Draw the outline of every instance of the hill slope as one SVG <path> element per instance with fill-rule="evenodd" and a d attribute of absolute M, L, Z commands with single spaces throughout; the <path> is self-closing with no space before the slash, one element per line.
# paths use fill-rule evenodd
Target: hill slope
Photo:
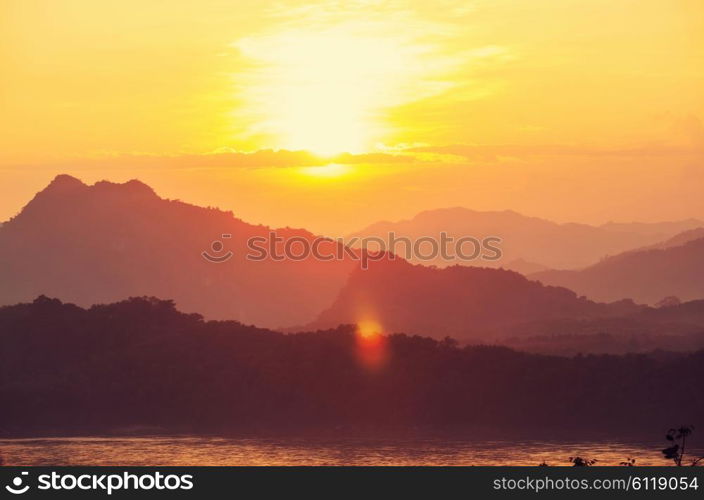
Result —
<path fill-rule="evenodd" d="M 308 328 L 326 328 L 342 323 L 377 322 L 383 331 L 401 331 L 433 336 L 438 339 L 448 335 L 465 340 L 481 340 L 499 334 L 505 329 L 521 323 L 559 318 L 586 318 L 603 317 L 635 313 L 642 308 L 628 301 L 614 304 L 599 304 L 580 297 L 566 288 L 546 287 L 515 272 L 496 269 L 458 266 L 441 269 L 412 264 L 398 259 L 373 264 L 367 271 L 355 270 L 332 306 L 321 314 Z"/>
<path fill-rule="evenodd" d="M 531 279 L 535 279 L 550 285 L 567 287 L 594 300 L 603 301 L 611 301 L 629 298 L 641 303 L 654 304 L 666 297 L 673 296 L 685 301 L 704 298 L 704 238 L 699 238 L 677 246 L 676 243 L 666 242 L 655 248 L 629 252 L 607 258 L 596 264 L 578 271 L 545 271 L 530 275 Z"/>
<path fill-rule="evenodd" d="M 295 432 L 333 430 L 338 437 L 362 429 L 380 430 L 386 438 L 390 431 L 433 429 L 446 432 L 467 431 L 524 432 L 533 439 L 552 438 L 565 431 L 570 438 L 589 433 L 639 433 L 640 438 L 656 435 L 682 420 L 699 427 L 704 413 L 704 352 L 665 356 L 585 356 L 566 358 L 530 355 L 496 347 L 459 347 L 452 342 L 395 334 L 382 339 L 383 361 L 371 368 L 360 356 L 360 341 L 351 327 L 287 335 L 231 322 L 204 322 L 200 316 L 180 314 L 171 303 L 154 299 L 137 299 L 85 309 L 42 297 L 32 303 L 0 308 L 0 398 L 8 403 L 0 414 L 0 434 L 13 435 L 99 434 L 134 426 L 146 426 L 163 433 Z"/>

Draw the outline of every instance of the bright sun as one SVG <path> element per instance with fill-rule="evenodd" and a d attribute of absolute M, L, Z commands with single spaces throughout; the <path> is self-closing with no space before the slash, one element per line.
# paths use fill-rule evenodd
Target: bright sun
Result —
<path fill-rule="evenodd" d="M 274 143 L 269 146 L 293 150 L 304 149 L 323 155 L 345 152 L 359 152 L 368 150 L 384 136 L 384 109 L 398 103 L 409 80 L 421 65 L 414 64 L 418 49 L 392 37 L 371 36 L 359 33 L 359 26 L 341 25 L 318 32 L 285 32 L 270 36 L 244 39 L 234 45 L 246 56 L 256 63 L 240 89 L 245 95 L 257 129 L 253 134 L 271 137 Z"/>
<path fill-rule="evenodd" d="M 348 174 L 351 170 L 351 166 L 332 163 L 327 165 L 304 167 L 299 168 L 300 173 L 306 176 L 322 179 L 331 179 L 340 177 Z"/>

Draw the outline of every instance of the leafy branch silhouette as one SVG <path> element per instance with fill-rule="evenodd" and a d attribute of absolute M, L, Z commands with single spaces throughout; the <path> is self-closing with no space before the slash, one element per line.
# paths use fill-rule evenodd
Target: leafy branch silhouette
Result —
<path fill-rule="evenodd" d="M 688 425 L 677 428 L 671 428 L 666 434 L 665 439 L 672 443 L 672 445 L 662 450 L 662 453 L 666 459 L 670 459 L 674 461 L 675 465 L 682 466 L 685 459 L 685 455 L 687 438 L 694 432 L 694 426 Z M 690 464 L 692 466 L 697 466 L 704 458 L 703 456 L 698 458 L 692 458 Z"/>
<path fill-rule="evenodd" d="M 581 466 L 592 466 L 597 463 L 598 459 L 590 459 L 582 457 L 576 456 L 578 457 L 569 457 L 569 461 L 576 467 Z"/>

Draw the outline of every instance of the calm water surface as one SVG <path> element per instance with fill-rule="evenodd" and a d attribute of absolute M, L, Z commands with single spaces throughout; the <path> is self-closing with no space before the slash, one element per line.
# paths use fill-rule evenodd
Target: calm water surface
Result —
<path fill-rule="evenodd" d="M 571 442 L 521 441 L 480 441 L 437 439 L 368 440 L 360 439 L 321 440 L 301 439 L 262 439 L 168 436 L 149 437 L 95 437 L 0 439 L 0 451 L 6 465 L 99 465 L 130 466 L 151 465 L 155 466 L 280 465 L 297 466 L 326 465 L 536 465 L 545 460 L 549 465 L 568 465 L 568 457 L 577 455 L 600 460 L 597 465 L 616 465 L 627 457 L 637 458 L 637 465 L 672 465 L 660 456 L 663 443 Z"/>

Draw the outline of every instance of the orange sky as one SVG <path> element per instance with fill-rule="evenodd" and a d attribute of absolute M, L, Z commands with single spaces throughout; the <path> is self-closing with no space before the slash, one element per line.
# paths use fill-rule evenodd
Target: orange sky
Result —
<path fill-rule="evenodd" d="M 0 5 L 0 221 L 10 217 L 57 173 L 70 173 L 85 180 L 142 178 L 163 196 L 230 209 L 247 221 L 307 227 L 327 234 L 346 233 L 376 220 L 408 217 L 423 209 L 458 205 L 478 209 L 511 209 L 560 221 L 659 220 L 704 215 L 704 4 L 699 0 L 625 0 L 329 1 L 176 1 L 4 0 Z M 276 150 L 308 150 L 309 154 Z"/>

